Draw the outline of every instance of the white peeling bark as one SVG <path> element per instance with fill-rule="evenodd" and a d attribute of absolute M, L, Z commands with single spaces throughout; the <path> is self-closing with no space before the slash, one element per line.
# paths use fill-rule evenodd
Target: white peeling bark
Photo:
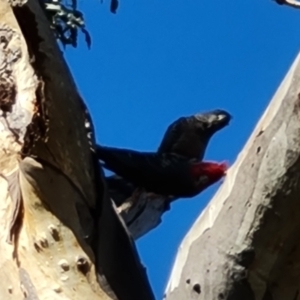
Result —
<path fill-rule="evenodd" d="M 1 268 L 0 293 L 2 299 L 23 299 L 23 291 L 20 284 L 22 273 L 14 260 L 13 262 L 15 247 L 12 243 L 14 227 L 17 216 L 20 211 L 18 207 L 21 203 L 16 203 L 16 199 L 12 199 L 8 193 L 9 184 L 7 178 L 19 169 L 19 162 L 20 157 L 19 153 L 23 145 L 26 132 L 26 128 L 32 120 L 36 98 L 35 92 L 38 85 L 38 81 L 30 64 L 26 43 L 9 5 L 7 1 L 0 0 L 0 51 L 1 67 L 0 71 L 1 81 L 1 88 L 0 103 L 1 107 L 0 128 L 0 170 L 1 174 L 0 183 L 0 223 L 1 233 L 0 237 L 1 253 L 0 264 Z"/>
<path fill-rule="evenodd" d="M 165 299 L 170 300 L 194 299 L 267 300 L 298 299 L 300 292 L 300 244 L 298 236 L 300 231 L 300 103 L 299 95 L 300 89 L 300 54 L 296 59 L 238 158 L 228 172 L 224 183 L 199 217 L 181 243 L 166 290 Z"/>

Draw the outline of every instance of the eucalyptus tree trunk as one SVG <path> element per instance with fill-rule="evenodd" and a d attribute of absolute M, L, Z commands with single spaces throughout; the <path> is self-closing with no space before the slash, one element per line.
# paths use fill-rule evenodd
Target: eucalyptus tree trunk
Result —
<path fill-rule="evenodd" d="M 0 57 L 1 61 L 0 76 L 0 127 L 0 173 L 0 264 L 1 268 L 0 281 L 0 299 L 154 299 L 145 271 L 139 260 L 134 244 L 121 220 L 115 211 L 107 194 L 101 170 L 93 152 L 95 142 L 92 122 L 62 56 L 44 13 L 43 3 L 36 0 L 9 2 L 4 0 L 0 0 Z"/>
<path fill-rule="evenodd" d="M 233 300 L 294 300 L 299 299 L 300 289 L 300 242 L 299 238 L 300 228 L 300 86 L 300 54 L 296 59 L 238 158 L 228 172 L 224 183 L 193 225 L 181 243 L 165 293 L 165 300 L 199 299 L 212 300 L 222 299 Z"/>

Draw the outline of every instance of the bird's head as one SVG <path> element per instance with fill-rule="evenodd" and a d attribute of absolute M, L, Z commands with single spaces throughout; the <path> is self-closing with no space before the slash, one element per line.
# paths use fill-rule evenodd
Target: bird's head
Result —
<path fill-rule="evenodd" d="M 200 131 L 207 132 L 211 134 L 213 134 L 228 125 L 232 117 L 229 113 L 224 110 L 217 109 L 215 110 L 203 113 L 199 113 L 194 115 L 195 119 L 198 121 L 199 125 L 198 127 Z"/>
<path fill-rule="evenodd" d="M 203 162 L 199 162 L 192 164 L 191 170 L 191 174 L 192 176 L 195 180 L 196 187 L 200 190 L 201 190 L 215 183 L 225 176 L 228 168 L 228 163 L 226 162 L 217 163 L 215 162 L 207 162 L 201 161 Z"/>

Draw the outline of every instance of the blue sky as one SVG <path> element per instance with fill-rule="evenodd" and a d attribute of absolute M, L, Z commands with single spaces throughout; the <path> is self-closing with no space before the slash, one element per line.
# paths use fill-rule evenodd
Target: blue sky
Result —
<path fill-rule="evenodd" d="M 234 117 L 230 126 L 217 134 L 212 140 L 206 154 L 206 159 L 234 161 L 294 59 L 299 49 L 300 41 L 300 12 L 289 7 L 281 6 L 270 0 L 217 1 L 141 0 L 120 0 L 120 6 L 116 15 L 109 13 L 109 1 L 105 0 L 103 4 L 98 0 L 80 0 L 78 8 L 84 12 L 87 27 L 92 37 L 92 48 L 88 51 L 82 35 L 77 49 L 67 48 L 65 55 L 79 90 L 90 110 L 94 122 L 98 142 L 104 145 L 128 148 L 147 151 L 156 150 L 167 126 L 178 117 L 216 108 L 227 109 Z M 218 183 L 200 195 L 192 199 L 180 200 L 173 204 L 171 210 L 164 215 L 162 225 L 139 240 L 137 244 L 142 262 L 146 266 L 150 281 L 157 299 L 161 299 L 179 245 L 185 234 L 211 198 L 220 184 Z"/>

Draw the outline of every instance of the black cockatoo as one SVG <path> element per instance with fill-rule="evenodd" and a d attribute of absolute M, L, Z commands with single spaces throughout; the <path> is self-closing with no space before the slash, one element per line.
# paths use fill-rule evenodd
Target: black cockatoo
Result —
<path fill-rule="evenodd" d="M 216 182 L 224 176 L 227 168 L 226 163 L 200 162 L 202 161 L 191 160 L 173 153 L 157 153 L 147 152 L 145 153 L 131 150 L 97 146 L 96 150 L 98 159 L 104 162 L 104 167 L 114 172 L 126 180 L 138 187 L 143 187 L 146 191 L 162 195 L 186 198 L 195 196 L 209 186 Z"/>
<path fill-rule="evenodd" d="M 211 137 L 218 131 L 228 125 L 231 119 L 231 115 L 225 111 L 220 109 L 202 113 L 200 113 L 186 117 L 182 117 L 173 122 L 167 129 L 167 130 L 158 149 L 158 153 L 175 153 L 187 158 L 201 160 L 203 159 L 207 146 Z"/>
<path fill-rule="evenodd" d="M 182 117 L 173 122 L 167 129 L 167 130 L 158 149 L 157 153 L 161 154 L 166 153 L 173 153 L 178 154 L 189 159 L 194 159 L 200 161 L 202 160 L 207 146 L 211 137 L 218 131 L 228 125 L 231 119 L 231 115 L 226 111 L 217 109 L 212 111 L 201 113 L 186 117 Z M 106 179 L 110 192 L 111 196 L 114 200 L 117 206 L 121 205 L 126 199 L 130 197 L 133 192 L 137 187 L 132 183 L 118 175 L 107 176 Z"/>

